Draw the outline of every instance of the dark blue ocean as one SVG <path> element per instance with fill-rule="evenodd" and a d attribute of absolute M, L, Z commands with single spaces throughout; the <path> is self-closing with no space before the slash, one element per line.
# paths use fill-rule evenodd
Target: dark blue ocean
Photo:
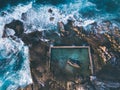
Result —
<path fill-rule="evenodd" d="M 88 2 L 94 3 L 96 6 L 96 8 L 101 9 L 103 9 L 107 11 L 108 12 L 115 12 L 118 8 L 119 10 L 119 6 L 120 0 L 0 0 L 0 8 L 4 8 L 8 5 L 14 6 L 20 4 L 20 3 L 25 4 L 26 3 L 33 2 L 37 4 L 53 4 L 51 5 L 65 4 L 71 3 L 75 1 Z"/>
<path fill-rule="evenodd" d="M 38 30 L 38 31 L 47 30 L 56 30 L 57 33 L 57 24 L 60 20 L 61 21 L 66 24 L 68 19 L 72 19 L 76 22 L 74 22 L 75 26 L 82 26 L 86 28 L 89 24 L 96 22 L 99 24 L 104 20 L 108 20 L 112 22 L 114 26 L 120 27 L 120 0 L 0 0 L 0 90 L 14 90 L 18 88 L 19 87 L 24 87 L 29 84 L 33 82 L 32 81 L 30 74 L 29 59 L 29 55 L 28 53 L 29 51 L 21 40 L 14 41 L 9 38 L 3 39 L 2 36 L 5 24 L 9 23 L 13 20 L 18 20 L 22 21 L 24 25 L 25 31 L 24 33 L 27 33 L 32 32 Z M 50 17 L 51 18 L 53 19 L 51 21 Z M 18 62 L 18 64 L 15 63 Z"/>

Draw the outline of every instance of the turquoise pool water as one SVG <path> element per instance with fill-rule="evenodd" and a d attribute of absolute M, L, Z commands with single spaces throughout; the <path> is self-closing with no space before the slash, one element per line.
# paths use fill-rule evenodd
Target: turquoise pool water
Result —
<path fill-rule="evenodd" d="M 68 75 L 72 74 L 70 75 L 79 75 L 88 76 L 90 75 L 90 71 L 89 67 L 90 63 L 89 50 L 88 48 L 52 48 L 51 51 L 51 68 L 54 72 L 55 73 L 57 74 L 55 75 L 61 75 L 61 73 L 63 73 Z M 68 61 L 71 57 L 72 60 L 76 60 L 80 62 L 81 63 L 80 67 L 77 68 L 69 64 L 68 65 Z"/>

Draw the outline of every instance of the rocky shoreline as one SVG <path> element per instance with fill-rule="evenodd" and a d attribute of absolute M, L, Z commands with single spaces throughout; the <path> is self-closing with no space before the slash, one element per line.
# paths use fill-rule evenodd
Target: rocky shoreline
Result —
<path fill-rule="evenodd" d="M 120 31 L 119 27 L 115 26 L 114 25 L 111 21 L 102 21 L 100 25 L 96 22 L 93 23 L 89 25 L 87 29 L 85 27 L 81 26 L 76 26 L 74 25 L 74 21 L 70 20 L 69 19 L 67 24 L 61 23 L 63 22 L 58 22 L 58 28 L 57 32 L 55 31 L 37 31 L 29 33 L 24 33 L 24 26 L 22 22 L 18 20 L 14 20 L 10 23 L 5 25 L 4 29 L 3 38 L 6 37 L 11 37 L 13 38 L 17 37 L 21 38 L 26 45 L 29 46 L 30 54 L 30 64 L 31 72 L 33 79 L 33 84 L 21 90 L 79 90 L 79 88 L 83 88 L 83 90 L 89 90 L 87 89 L 94 90 L 101 90 L 102 87 L 103 89 L 104 90 L 113 90 L 112 87 L 116 90 L 120 89 L 120 38 Z M 92 59 L 94 63 L 94 75 L 91 76 L 95 76 L 96 79 L 90 81 L 90 77 L 85 79 L 81 78 L 77 78 L 77 80 L 73 81 L 60 81 L 54 78 L 54 77 L 50 70 L 49 65 L 49 58 L 50 60 L 49 52 L 49 48 L 52 46 L 73 46 L 71 45 L 77 46 L 90 46 L 91 49 Z M 9 35 L 5 33 L 6 28 L 13 29 L 15 32 L 14 37 L 13 35 Z M 72 87 L 68 89 L 67 85 L 69 84 Z M 114 84 L 110 84 L 112 83 L 114 83 Z M 116 87 L 113 86 L 117 85 L 116 86 Z"/>

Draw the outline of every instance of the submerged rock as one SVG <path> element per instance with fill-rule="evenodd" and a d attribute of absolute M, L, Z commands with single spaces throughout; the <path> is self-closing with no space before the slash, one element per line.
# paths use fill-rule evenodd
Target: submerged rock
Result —
<path fill-rule="evenodd" d="M 22 13 L 21 18 L 22 20 L 26 21 L 27 19 L 27 13 Z"/>
<path fill-rule="evenodd" d="M 48 8 L 48 12 L 51 13 L 54 11 L 50 8 L 49 10 Z"/>
<path fill-rule="evenodd" d="M 53 21 L 54 19 L 54 17 L 50 17 L 50 21 Z"/>

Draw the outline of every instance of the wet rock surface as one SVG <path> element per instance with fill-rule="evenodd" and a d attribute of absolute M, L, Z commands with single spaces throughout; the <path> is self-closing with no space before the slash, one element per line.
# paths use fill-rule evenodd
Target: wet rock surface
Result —
<path fill-rule="evenodd" d="M 15 35 L 19 37 L 22 36 L 22 40 L 23 40 L 25 44 L 29 46 L 30 52 L 31 71 L 34 83 L 31 85 L 27 87 L 23 90 L 79 90 L 79 88 L 83 88 L 83 90 L 101 90 L 101 88 L 103 88 L 102 90 L 119 90 L 120 86 L 119 85 L 115 87 L 113 86 L 116 84 L 111 84 L 111 87 L 110 87 L 108 82 L 104 82 L 104 86 L 101 85 L 103 85 L 103 81 L 116 82 L 120 83 L 120 35 L 120 31 L 119 27 L 115 26 L 113 26 L 112 22 L 108 21 L 104 21 L 99 24 L 96 22 L 90 25 L 88 25 L 87 29 L 81 26 L 80 27 L 76 26 L 74 26 L 74 22 L 72 21 L 68 21 L 68 23 L 64 25 L 64 23 L 60 22 L 58 24 L 58 32 L 54 31 L 37 31 L 30 33 L 26 34 L 22 34 L 24 30 L 23 25 L 20 21 L 14 21 L 11 23 L 4 26 L 12 29 L 15 30 Z M 53 75 L 50 71 L 49 60 L 50 59 L 49 54 L 49 49 L 51 44 L 54 46 L 72 46 L 70 45 L 79 46 L 90 46 L 91 50 L 91 54 L 94 65 L 93 70 L 94 68 L 94 74 L 97 78 L 97 80 L 91 81 L 90 78 L 85 77 L 85 79 L 81 78 L 83 77 L 77 78 L 77 80 L 81 80 L 77 82 L 76 80 L 72 81 L 62 81 L 55 79 Z M 48 41 L 46 42 L 42 39 L 47 39 Z M 51 13 L 53 11 L 49 10 L 50 14 Z M 98 83 L 99 79 L 100 80 L 102 81 Z M 108 83 L 106 87 L 105 83 Z M 66 86 L 69 84 L 70 87 Z"/>
<path fill-rule="evenodd" d="M 14 30 L 15 32 L 15 36 L 20 37 L 22 36 L 20 35 L 22 35 L 24 31 L 24 27 L 23 22 L 22 22 L 18 20 L 13 20 L 13 21 L 9 23 L 4 26 L 4 29 L 9 28 Z M 5 36 L 5 32 L 4 31 L 3 38 Z"/>

